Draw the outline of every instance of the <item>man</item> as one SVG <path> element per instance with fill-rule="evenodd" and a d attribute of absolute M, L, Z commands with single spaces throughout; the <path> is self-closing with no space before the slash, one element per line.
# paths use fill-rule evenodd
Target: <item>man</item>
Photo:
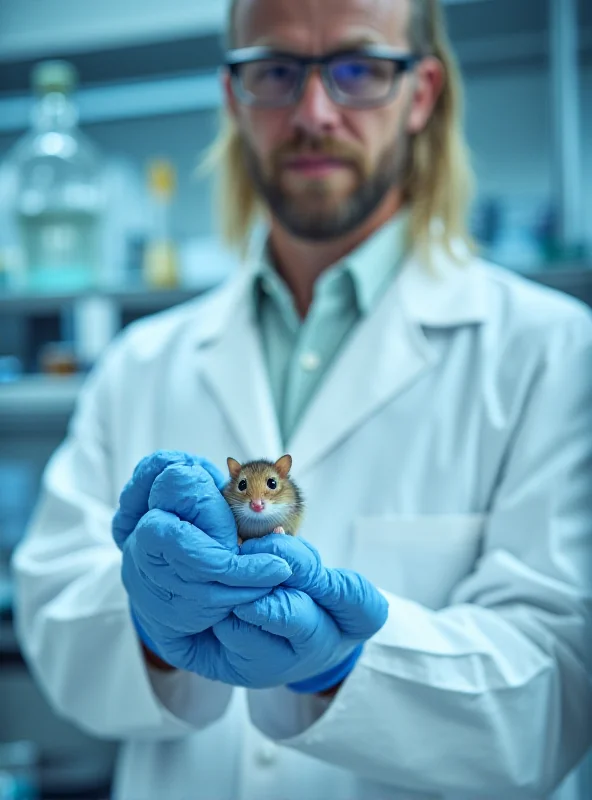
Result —
<path fill-rule="evenodd" d="M 229 124 L 216 153 L 224 165 L 223 213 L 228 237 L 245 248 L 253 226 L 262 216 L 269 224 L 266 245 L 241 274 L 216 293 L 133 326 L 111 347 L 83 391 L 67 440 L 46 469 L 43 496 L 29 532 L 15 558 L 21 642 L 40 681 L 57 710 L 96 735 L 124 739 L 114 795 L 122 800 L 280 800 L 548 797 L 583 757 L 591 741 L 592 322 L 583 305 L 473 258 L 464 223 L 471 180 L 459 127 L 459 84 L 436 0 L 240 0 L 232 7 L 226 90 Z M 278 458 L 285 452 L 293 457 L 293 476 L 306 498 L 306 516 L 298 539 L 277 534 L 237 546 L 231 513 L 220 494 L 226 459 Z M 559 796 L 579 796 L 575 772 Z"/>

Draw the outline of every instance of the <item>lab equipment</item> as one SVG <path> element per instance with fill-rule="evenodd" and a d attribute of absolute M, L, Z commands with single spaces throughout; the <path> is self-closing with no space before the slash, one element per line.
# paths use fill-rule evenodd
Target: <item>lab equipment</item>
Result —
<path fill-rule="evenodd" d="M 149 192 L 152 203 L 152 232 L 144 253 L 144 264 L 143 269 L 145 282 L 152 288 L 173 288 L 179 285 L 179 267 L 177 251 L 171 232 L 171 204 L 176 184 L 176 177 L 174 168 L 171 162 L 165 159 L 152 159 L 148 165 L 148 174 Z"/>
<path fill-rule="evenodd" d="M 38 775 L 39 750 L 33 741 L 20 741 L 0 743 L 0 800 L 38 800 L 41 796 Z"/>
<path fill-rule="evenodd" d="M 101 227 L 104 199 L 101 187 L 102 160 L 97 148 L 77 126 L 78 112 L 71 96 L 77 81 L 77 72 L 68 61 L 55 60 L 37 63 L 32 73 L 32 86 L 38 97 L 33 109 L 30 129 L 16 144 L 8 157 L 16 174 L 16 188 L 13 200 L 13 210 L 24 260 L 24 273 L 20 278 L 25 287 L 39 291 L 72 291 L 86 288 L 96 282 L 99 267 Z"/>

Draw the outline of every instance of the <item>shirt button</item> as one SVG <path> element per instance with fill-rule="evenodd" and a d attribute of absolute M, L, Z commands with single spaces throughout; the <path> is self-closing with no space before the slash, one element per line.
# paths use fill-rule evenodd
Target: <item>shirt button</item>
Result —
<path fill-rule="evenodd" d="M 258 749 L 255 757 L 258 764 L 263 767 L 271 766 L 276 763 L 278 755 L 277 754 L 277 746 L 271 742 L 264 742 Z"/>
<path fill-rule="evenodd" d="M 321 363 L 321 359 L 317 354 L 312 352 L 308 352 L 303 354 L 300 358 L 300 367 L 304 370 L 308 372 L 316 371 L 320 367 Z"/>

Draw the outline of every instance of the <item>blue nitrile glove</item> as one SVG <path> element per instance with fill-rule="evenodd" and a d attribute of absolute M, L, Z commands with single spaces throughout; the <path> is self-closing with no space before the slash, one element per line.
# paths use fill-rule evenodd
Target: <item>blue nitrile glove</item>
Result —
<path fill-rule="evenodd" d="M 192 671 L 203 641 L 216 641 L 209 627 L 229 616 L 235 605 L 263 597 L 292 573 L 282 559 L 265 554 L 246 557 L 238 555 L 237 534 L 233 515 L 218 486 L 211 473 L 195 457 L 160 452 L 141 461 L 122 493 L 119 508 L 113 520 L 113 536 L 122 550 L 122 578 L 129 596 L 133 619 L 141 638 L 150 649 L 174 667 Z"/>
<path fill-rule="evenodd" d="M 284 587 L 304 592 L 331 616 L 344 638 L 352 644 L 349 654 L 336 667 L 315 675 L 311 674 L 308 679 L 288 684 L 289 688 L 299 693 L 315 693 L 334 687 L 343 680 L 353 669 L 362 652 L 364 642 L 376 633 L 386 621 L 388 614 L 388 601 L 364 576 L 349 570 L 324 568 L 318 552 L 311 544 L 300 538 L 276 534 L 246 541 L 241 548 L 241 554 L 248 555 L 269 553 L 280 557 L 290 565 L 293 575 L 284 582 Z M 261 622 L 271 610 L 268 606 L 271 598 L 267 597 L 235 610 L 235 614 L 248 622 L 268 630 Z"/>
<path fill-rule="evenodd" d="M 280 552 L 292 569 L 292 575 L 284 584 L 258 600 L 235 607 L 233 615 L 212 627 L 217 641 L 203 641 L 195 660 L 195 671 L 207 678 L 255 689 L 286 685 L 298 692 L 320 692 L 332 688 L 341 682 L 353 668 L 365 642 L 381 628 L 388 616 L 388 602 L 371 583 L 355 572 L 324 568 L 316 550 L 303 540 L 284 535 L 270 535 L 258 540 L 249 540 L 241 548 L 244 557 L 260 554 Z"/>
<path fill-rule="evenodd" d="M 143 458 L 136 466 L 132 476 L 122 491 L 120 498 L 120 504 L 112 522 L 112 534 L 119 549 L 123 550 L 124 543 L 131 534 L 142 517 L 149 509 L 148 502 L 154 481 L 167 467 L 175 465 L 184 466 L 201 466 L 210 474 L 217 488 L 221 491 L 229 479 L 216 466 L 206 459 L 179 451 L 169 451 L 161 450 Z"/>
<path fill-rule="evenodd" d="M 207 678 L 233 685 L 256 689 L 277 687 L 308 680 L 313 676 L 330 673 L 331 679 L 314 691 L 330 688 L 347 676 L 342 668 L 362 642 L 344 636 L 331 616 L 303 592 L 279 587 L 271 593 L 255 602 L 236 607 L 233 615 L 213 626 L 215 641 L 202 639 L 195 661 L 195 671 Z"/>

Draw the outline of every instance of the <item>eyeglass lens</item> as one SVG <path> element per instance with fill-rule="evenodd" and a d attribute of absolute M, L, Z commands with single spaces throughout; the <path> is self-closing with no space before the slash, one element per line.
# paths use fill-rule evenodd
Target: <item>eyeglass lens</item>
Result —
<path fill-rule="evenodd" d="M 353 102 L 369 102 L 378 101 L 388 96 L 398 72 L 396 63 L 388 60 L 358 56 L 336 58 L 329 62 L 326 72 L 328 84 L 327 88 L 336 100 L 349 100 Z M 276 58 L 242 64 L 239 73 L 243 90 L 254 100 L 263 104 L 280 104 L 296 99 L 307 68 L 297 60 Z"/>
<path fill-rule="evenodd" d="M 241 65 L 239 74 L 241 79 L 243 89 L 257 101 L 272 104 L 285 101 L 286 99 L 296 95 L 300 84 L 304 67 L 296 61 L 268 59 L 270 60 L 255 61 Z"/>
<path fill-rule="evenodd" d="M 387 60 L 358 57 L 353 57 L 346 59 L 339 59 L 330 63 L 329 74 L 332 83 L 340 95 L 351 100 L 372 101 L 386 97 L 390 92 L 397 70 L 396 63 Z"/>

